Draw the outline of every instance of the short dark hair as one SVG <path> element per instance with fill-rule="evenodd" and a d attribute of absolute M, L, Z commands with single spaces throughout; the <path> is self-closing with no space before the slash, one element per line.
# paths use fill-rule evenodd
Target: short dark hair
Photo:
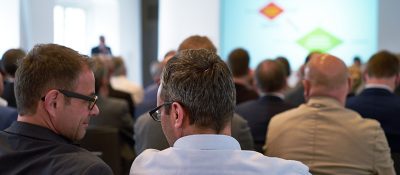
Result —
<path fill-rule="evenodd" d="M 40 44 L 35 46 L 22 61 L 16 73 L 15 86 L 15 92 L 18 111 L 21 115 L 30 114 L 34 114 L 38 103 L 43 96 L 51 89 L 58 89 L 73 90 L 76 88 L 79 75 L 83 70 L 85 66 L 91 69 L 91 64 L 87 56 L 82 55 L 75 51 L 67 47 L 55 44 Z"/>
<path fill-rule="evenodd" d="M 379 78 L 385 78 L 394 76 L 398 74 L 399 74 L 400 69 L 400 65 L 399 60 L 395 55 L 387 51 L 381 51 L 371 56 L 373 57 L 371 57 L 368 62 L 366 69 L 368 76 Z"/>
<path fill-rule="evenodd" d="M 274 92 L 278 91 L 284 88 L 286 84 L 286 74 L 283 65 L 279 62 L 275 60 L 271 60 L 267 59 L 267 60 L 262 61 L 257 67 L 255 71 L 255 80 L 257 85 L 262 91 L 267 93 Z"/>
<path fill-rule="evenodd" d="M 276 58 L 276 61 L 280 62 L 284 67 L 286 73 L 286 77 L 289 77 L 291 74 L 291 67 L 289 62 L 287 58 L 282 56 L 280 56 Z"/>
<path fill-rule="evenodd" d="M 238 77 L 243 76 L 248 74 L 249 68 L 250 57 L 248 53 L 245 49 L 241 48 L 237 48 L 230 52 L 229 56 L 228 57 L 228 64 L 232 72 L 234 77 Z"/>
<path fill-rule="evenodd" d="M 231 72 L 227 66 L 216 53 L 208 50 L 202 49 L 195 50 L 189 49 L 180 52 L 170 60 L 167 63 L 163 71 L 162 78 L 162 87 L 160 97 L 169 102 L 177 102 L 183 105 L 189 115 L 189 119 L 190 123 L 202 128 L 210 128 L 219 133 L 232 118 L 236 101 L 236 93 Z M 167 113 L 169 113 L 168 108 L 166 109 Z"/>
<path fill-rule="evenodd" d="M 2 59 L 2 69 L 9 75 L 13 77 L 15 76 L 15 73 L 18 67 L 18 64 L 19 60 L 23 59 L 26 55 L 25 51 L 24 51 L 21 49 L 9 49 L 3 54 Z"/>
<path fill-rule="evenodd" d="M 205 36 L 195 35 L 194 35 L 187 38 L 180 44 L 178 48 L 178 52 L 189 49 L 206 49 L 213 52 L 217 52 L 217 50 L 216 48 L 209 38 Z"/>

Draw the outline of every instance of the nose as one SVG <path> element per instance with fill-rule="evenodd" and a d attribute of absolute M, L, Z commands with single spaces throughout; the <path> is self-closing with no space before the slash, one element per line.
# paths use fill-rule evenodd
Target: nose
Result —
<path fill-rule="evenodd" d="M 100 110 L 97 105 L 96 103 L 92 110 L 89 111 L 89 115 L 92 116 L 97 116 L 99 114 Z"/>

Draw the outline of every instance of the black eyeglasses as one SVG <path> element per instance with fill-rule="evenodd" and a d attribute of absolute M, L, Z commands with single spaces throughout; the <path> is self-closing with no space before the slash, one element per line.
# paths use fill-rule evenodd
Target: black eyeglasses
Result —
<path fill-rule="evenodd" d="M 92 97 L 81 94 L 66 90 L 58 89 L 57 90 L 67 97 L 71 98 L 75 98 L 87 101 L 89 102 L 88 109 L 91 110 L 93 109 L 98 99 L 98 96 L 95 95 Z M 41 100 L 44 101 L 45 97 L 42 97 Z"/>
<path fill-rule="evenodd" d="M 149 112 L 149 113 L 153 120 L 160 122 L 161 120 L 161 113 L 160 108 L 164 106 L 172 104 L 174 102 L 167 102 L 163 104 L 159 106 L 158 106 L 150 111 Z"/>

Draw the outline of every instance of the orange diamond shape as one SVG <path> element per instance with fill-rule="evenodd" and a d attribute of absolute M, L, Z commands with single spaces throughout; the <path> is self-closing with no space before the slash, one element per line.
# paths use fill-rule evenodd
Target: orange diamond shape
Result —
<path fill-rule="evenodd" d="M 275 4 L 271 2 L 272 3 L 270 3 L 260 10 L 260 13 L 267 17 L 268 18 L 272 20 L 273 19 L 283 12 L 283 9 L 278 6 Z"/>

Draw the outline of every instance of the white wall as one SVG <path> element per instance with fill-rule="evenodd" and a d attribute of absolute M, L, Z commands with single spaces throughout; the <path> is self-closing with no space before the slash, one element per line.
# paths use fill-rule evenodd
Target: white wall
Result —
<path fill-rule="evenodd" d="M 379 18 L 378 22 L 379 26 L 378 31 L 378 49 L 381 50 L 383 49 L 398 53 L 400 53 L 400 13 L 399 6 L 400 8 L 400 1 L 398 0 L 380 0 L 379 7 Z"/>
<path fill-rule="evenodd" d="M 38 1 L 24 0 L 20 0 L 21 6 L 20 5 L 21 15 L 20 21 L 21 23 L 21 36 L 20 34 L 21 40 L 21 47 L 25 50 L 29 50 L 35 45 L 39 43 L 53 43 L 53 14 L 54 0 L 42 0 Z"/>
<path fill-rule="evenodd" d="M 176 49 L 183 40 L 189 36 L 195 34 L 208 36 L 218 49 L 219 43 L 219 23 L 220 25 L 219 16 L 220 4 L 219 0 L 159 0 L 159 23 L 158 58 L 162 59 L 165 53 L 170 50 Z"/>
<path fill-rule="evenodd" d="M 0 37 L 2 41 L 0 43 L 0 56 L 6 51 L 11 48 L 18 48 L 20 45 L 20 39 L 19 35 L 21 34 L 19 32 L 20 26 L 19 20 L 20 16 L 18 8 L 19 10 L 19 1 L 11 0 L 3 0 L 1 5 L 0 8 L 0 24 L 1 28 Z"/>

